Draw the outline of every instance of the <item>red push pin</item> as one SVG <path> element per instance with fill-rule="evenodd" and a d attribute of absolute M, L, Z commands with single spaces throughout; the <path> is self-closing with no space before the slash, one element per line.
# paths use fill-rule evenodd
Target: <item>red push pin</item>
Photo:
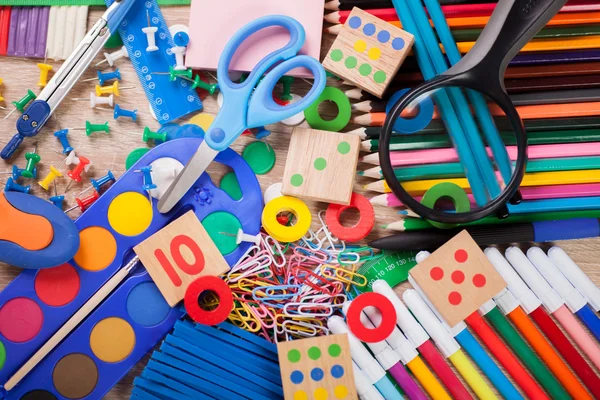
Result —
<path fill-rule="evenodd" d="M 70 208 L 65 211 L 65 213 L 67 213 L 78 207 L 80 209 L 82 213 L 92 204 L 97 200 L 98 200 L 100 196 L 98 192 L 94 190 L 92 194 L 90 196 L 80 199 L 81 198 L 76 198 L 77 205 Z"/>
<path fill-rule="evenodd" d="M 81 174 L 86 166 L 86 165 L 90 164 L 90 160 L 82 156 L 79 156 L 79 164 L 77 164 L 75 168 L 67 173 L 67 174 L 71 179 L 65 190 L 65 194 L 69 189 L 69 188 L 73 181 L 77 182 L 78 183 L 82 181 L 82 179 Z"/>

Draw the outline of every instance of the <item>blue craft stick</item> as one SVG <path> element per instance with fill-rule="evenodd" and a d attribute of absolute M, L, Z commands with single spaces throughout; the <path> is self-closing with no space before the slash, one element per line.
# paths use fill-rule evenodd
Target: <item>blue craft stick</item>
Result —
<path fill-rule="evenodd" d="M 459 120 L 463 128 L 467 142 L 476 161 L 490 195 L 493 199 L 500 194 L 500 188 L 492 164 L 480 135 L 474 119 L 471 113 L 471 109 L 461 89 L 454 87 L 445 89 L 449 95 L 455 113 L 458 114 Z M 429 23 L 428 18 L 423 8 L 418 0 L 407 0 L 409 11 L 412 15 L 417 26 L 418 31 L 425 42 L 425 46 L 433 63 L 433 66 L 437 74 L 441 74 L 448 70 L 448 64 L 442 53 L 437 39 L 434 32 Z"/>
<path fill-rule="evenodd" d="M 441 111 L 441 115 L 444 123 L 455 142 L 456 148 L 460 161 L 464 166 L 466 176 L 472 189 L 472 192 L 477 204 L 482 206 L 488 203 L 487 195 L 483 180 L 461 126 L 455 113 L 449 98 L 445 90 L 440 90 L 434 95 L 437 103 Z M 415 53 L 418 63 L 423 75 L 426 80 L 433 78 L 436 74 L 431 60 L 426 47 L 409 10 L 406 0 L 392 0 L 393 4 L 405 30 L 414 35 L 414 41 Z"/>
<path fill-rule="evenodd" d="M 140 387 L 136 386 L 134 386 L 131 393 L 132 397 L 134 397 L 143 400 L 161 400 L 161 398 L 153 395 L 145 391 Z"/>
<path fill-rule="evenodd" d="M 195 392 L 208 395 L 218 399 L 232 399 L 240 396 L 229 389 L 220 386 L 216 384 L 209 379 L 204 378 L 193 375 L 187 371 L 183 371 L 151 359 L 148 363 L 144 371 L 148 373 L 155 373 L 161 377 L 161 379 L 166 379 L 177 384 L 176 389 L 192 396 L 196 396 Z"/>
<path fill-rule="evenodd" d="M 516 205 L 507 204 L 509 212 L 515 214 L 521 214 L 558 211 L 575 211 L 600 209 L 600 196 L 593 196 L 589 197 L 564 198 L 532 200 L 522 201 L 520 204 Z"/>
<path fill-rule="evenodd" d="M 161 400 L 179 400 L 184 399 L 197 400 L 196 399 L 181 393 L 147 378 L 137 377 L 134 380 L 134 386 L 137 386 L 149 392 L 159 395 Z M 142 370 L 142 375 L 144 372 Z M 208 396 L 205 398 L 209 398 Z"/>
<path fill-rule="evenodd" d="M 396 388 L 391 381 L 387 374 L 377 382 L 373 384 L 381 394 L 385 400 L 403 400 L 404 398 L 400 392 Z"/>
<path fill-rule="evenodd" d="M 236 379 L 242 384 L 255 391 L 266 395 L 268 391 L 283 395 L 282 387 L 271 382 L 256 374 L 251 370 L 245 370 L 234 363 L 213 354 L 190 344 L 179 338 L 169 335 L 161 345 L 160 349 L 163 353 L 167 354 L 194 365 L 198 365 L 201 362 L 216 366 L 213 371 L 225 378 Z"/>
<path fill-rule="evenodd" d="M 474 106 L 477 117 L 483 129 L 486 139 L 490 146 L 505 183 L 508 183 L 512 175 L 511 163 L 505 146 L 499 134 L 489 110 L 485 99 L 479 92 L 468 90 L 467 93 L 471 101 Z M 445 52 L 451 65 L 458 63 L 461 59 L 461 55 L 456 44 L 441 8 L 438 0 L 423 0 L 427 8 L 427 11 L 433 22 L 436 30 L 444 47 Z M 408 0 L 412 2 L 416 0 Z"/>
<path fill-rule="evenodd" d="M 476 363 L 504 398 L 508 400 L 523 400 L 523 396 L 519 392 L 504 374 L 493 360 L 467 329 L 464 329 L 454 337 L 461 346 Z"/>
<path fill-rule="evenodd" d="M 218 354 L 222 354 L 226 358 L 235 357 L 237 363 L 248 369 L 258 369 L 262 370 L 265 376 L 275 383 L 280 379 L 280 371 L 278 365 L 269 360 L 265 360 L 260 357 L 239 348 L 205 335 L 186 325 L 177 320 L 172 334 L 208 351 Z"/>
<path fill-rule="evenodd" d="M 213 383 L 239 395 L 253 399 L 268 400 L 274 396 L 274 393 L 269 397 L 254 391 L 240 384 L 241 380 L 230 374 L 227 378 L 223 378 L 217 371 L 221 371 L 219 367 L 204 362 L 191 364 L 169 355 L 158 352 L 154 352 L 151 359 L 160 362 L 158 368 L 163 364 L 188 373 L 191 375 Z M 164 374 L 163 369 L 154 369 Z M 204 381 L 200 380 L 198 382 L 202 385 Z"/>
<path fill-rule="evenodd" d="M 277 355 L 278 353 L 276 344 L 270 342 L 252 333 L 238 327 L 228 322 L 224 322 L 216 326 L 218 326 L 221 329 L 254 343 Z"/>
<path fill-rule="evenodd" d="M 592 308 L 587 304 L 575 313 L 578 317 L 590 331 L 596 339 L 598 341 L 600 341 L 600 320 Z"/>
<path fill-rule="evenodd" d="M 221 399 L 224 397 L 215 396 L 208 394 L 204 392 L 200 392 L 176 380 L 163 375 L 154 371 L 150 369 L 150 363 L 153 361 L 150 361 L 144 369 L 140 375 L 140 377 L 144 378 L 173 389 L 173 390 L 178 392 L 181 396 L 178 398 L 184 397 L 192 399 L 197 399 L 202 398 L 206 396 L 210 398 Z"/>
<path fill-rule="evenodd" d="M 278 354 L 268 350 L 263 347 L 248 341 L 235 336 L 222 330 L 213 327 L 200 324 L 194 324 L 196 330 L 207 334 L 236 346 L 243 348 L 248 351 L 252 352 L 265 358 L 273 360 L 274 362 L 278 362 Z"/>

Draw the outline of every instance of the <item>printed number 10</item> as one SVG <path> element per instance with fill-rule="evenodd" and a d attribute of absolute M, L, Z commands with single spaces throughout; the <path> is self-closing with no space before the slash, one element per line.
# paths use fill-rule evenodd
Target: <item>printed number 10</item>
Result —
<path fill-rule="evenodd" d="M 204 256 L 199 246 L 193 239 L 186 235 L 178 235 L 173 238 L 170 244 L 170 252 L 173 259 L 178 268 L 185 273 L 193 276 L 199 274 L 204 270 L 205 262 Z M 165 254 L 161 249 L 156 249 L 154 253 L 155 256 L 174 285 L 178 287 L 182 285 L 182 281 L 179 275 Z M 192 253 L 194 257 L 194 262 L 190 264 L 184 258 L 181 253 L 181 246 L 186 246 Z"/>

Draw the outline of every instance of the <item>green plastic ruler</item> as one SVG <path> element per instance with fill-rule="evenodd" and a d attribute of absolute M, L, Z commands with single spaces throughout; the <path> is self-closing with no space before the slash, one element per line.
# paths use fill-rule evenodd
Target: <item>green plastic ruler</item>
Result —
<path fill-rule="evenodd" d="M 364 275 L 367 279 L 367 285 L 359 290 L 366 291 L 371 291 L 372 284 L 375 280 L 382 279 L 389 283 L 391 288 L 407 280 L 409 271 L 417 264 L 415 258 L 416 252 L 405 251 L 407 252 L 384 252 L 380 257 L 367 261 L 358 269 L 358 273 Z"/>
<path fill-rule="evenodd" d="M 102 6 L 106 7 L 104 0 L 0 0 L 0 6 Z M 158 5 L 187 5 L 191 4 L 191 0 L 158 0 Z"/>

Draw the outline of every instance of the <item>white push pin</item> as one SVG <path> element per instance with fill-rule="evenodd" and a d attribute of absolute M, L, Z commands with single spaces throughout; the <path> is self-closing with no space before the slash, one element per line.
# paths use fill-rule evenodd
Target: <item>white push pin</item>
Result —
<path fill-rule="evenodd" d="M 184 64 L 184 55 L 186 51 L 186 47 L 180 46 L 176 46 L 172 48 L 171 49 L 172 53 L 176 56 L 176 65 L 174 66 L 174 70 L 186 70 L 186 68 Z"/>
<path fill-rule="evenodd" d="M 106 59 L 96 64 L 96 66 L 98 66 L 106 62 L 112 67 L 113 66 L 115 61 L 123 57 L 129 57 L 127 50 L 125 46 L 122 46 L 122 48 L 112 53 L 104 53 L 105 58 Z"/>
<path fill-rule="evenodd" d="M 147 9 L 147 17 L 148 27 L 146 27 L 142 28 L 142 32 L 146 34 L 148 45 L 146 49 L 147 52 L 153 52 L 158 50 L 158 47 L 156 46 L 155 39 L 155 33 L 157 32 L 158 28 L 154 26 L 151 26 L 149 13 Z"/>
<path fill-rule="evenodd" d="M 111 107 L 115 106 L 114 105 L 114 98 L 112 94 L 110 96 L 106 97 L 98 97 L 94 92 L 90 92 L 90 98 L 89 96 L 90 106 L 91 108 L 95 108 L 98 105 L 108 105 Z M 77 101 L 82 100 L 87 100 L 84 98 L 74 98 L 73 100 Z"/>
<path fill-rule="evenodd" d="M 259 245 L 261 241 L 261 237 L 260 234 L 256 235 L 245 234 L 241 228 L 238 230 L 237 234 L 233 234 L 226 232 L 219 232 L 219 233 L 227 236 L 236 237 L 236 244 L 238 245 L 243 242 L 250 242 L 256 244 L 254 245 Z"/>
<path fill-rule="evenodd" d="M 79 158 L 76 156 L 75 151 L 74 149 L 73 151 L 69 152 L 63 163 L 59 168 L 66 164 L 67 166 L 80 164 L 79 163 Z"/>

